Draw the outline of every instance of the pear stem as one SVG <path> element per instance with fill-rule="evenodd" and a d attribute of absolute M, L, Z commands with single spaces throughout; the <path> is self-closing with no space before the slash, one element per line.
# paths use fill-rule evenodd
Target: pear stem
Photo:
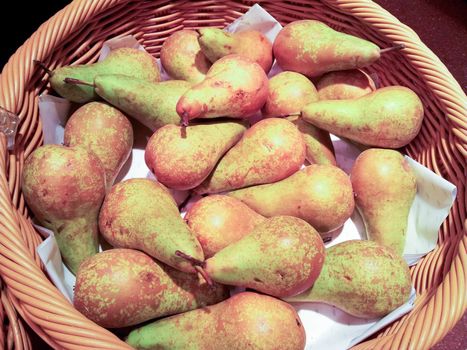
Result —
<path fill-rule="evenodd" d="M 196 271 L 199 272 L 209 285 L 212 286 L 213 284 L 212 280 L 205 270 L 204 271 L 205 262 L 195 258 L 179 250 L 175 251 L 175 255 L 181 258 L 186 260 L 191 263 Z"/>
<path fill-rule="evenodd" d="M 53 71 L 48 68 L 43 62 L 35 59 L 33 59 L 33 62 L 41 67 L 47 74 L 51 76 L 53 75 Z"/>
<path fill-rule="evenodd" d="M 68 77 L 64 79 L 64 81 L 66 84 L 79 85 L 84 85 L 88 86 L 95 87 L 95 84 L 86 82 L 78 79 L 72 78 L 68 78 Z"/>
<path fill-rule="evenodd" d="M 405 45 L 403 44 L 398 44 L 396 45 L 391 47 L 385 48 L 380 50 L 380 54 L 386 53 L 391 51 L 404 49 L 405 47 Z"/>
<path fill-rule="evenodd" d="M 198 266 L 194 266 L 194 267 L 202 276 L 205 280 L 209 286 L 212 286 L 213 284 L 212 280 L 208 274 L 203 268 L 204 267 Z"/>
<path fill-rule="evenodd" d="M 189 123 L 188 114 L 186 111 L 184 111 L 181 116 L 182 120 L 182 123 L 181 123 L 183 127 L 187 127 Z"/>

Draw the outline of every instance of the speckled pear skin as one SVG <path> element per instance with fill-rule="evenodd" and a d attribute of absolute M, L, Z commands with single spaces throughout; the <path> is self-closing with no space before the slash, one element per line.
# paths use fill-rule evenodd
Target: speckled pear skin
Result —
<path fill-rule="evenodd" d="M 210 118 L 226 116 L 234 118 L 245 118 L 250 116 L 260 110 L 266 100 L 268 92 L 268 79 L 263 69 L 256 63 L 240 55 L 228 55 L 218 60 L 212 65 L 207 74 L 205 80 L 195 85 L 184 94 L 178 102 L 176 108 L 177 112 L 184 121 L 186 123 L 195 118 Z"/>
<path fill-rule="evenodd" d="M 342 226 L 354 211 L 354 198 L 350 180 L 346 173 L 335 166 L 312 164 L 283 180 L 276 183 L 250 187 L 230 192 L 228 195 L 238 199 L 263 216 L 270 217 L 278 215 L 289 215 L 301 218 L 310 224 L 323 235 Z"/>
<path fill-rule="evenodd" d="M 73 102 L 80 103 L 85 103 L 99 98 L 92 86 L 65 83 L 64 78 L 72 78 L 81 80 L 89 83 L 93 82 L 96 75 L 101 74 L 122 74 L 150 82 L 157 82 L 161 80 L 159 68 L 154 58 L 148 53 L 132 48 L 119 48 L 111 51 L 103 61 L 92 64 L 60 67 L 54 70 L 50 78 L 50 82 L 53 89 L 61 96 Z"/>
<path fill-rule="evenodd" d="M 302 133 L 306 148 L 306 160 L 311 164 L 325 164 L 337 166 L 334 149 L 329 132 L 318 128 L 302 120 L 301 116 L 292 116 L 285 118 L 297 126 L 298 130 Z"/>
<path fill-rule="evenodd" d="M 83 147 L 93 152 L 101 161 L 105 171 L 106 177 L 106 183 L 108 190 L 113 185 L 114 181 L 120 170 L 128 158 L 131 152 L 133 144 L 133 130 L 131 124 L 124 114 L 117 109 L 103 102 L 91 102 L 82 106 L 74 112 L 68 120 L 64 133 L 64 146 L 78 146 Z"/>
<path fill-rule="evenodd" d="M 280 31 L 275 40 L 273 46 L 273 53 L 278 63 L 283 70 L 288 70 L 298 72 L 310 77 L 315 77 L 330 71 L 343 70 L 365 67 L 379 59 L 380 55 L 380 50 L 378 46 L 366 40 L 350 35 L 336 31 L 320 21 L 312 20 L 301 20 L 292 22 L 287 25 Z"/>
<path fill-rule="evenodd" d="M 228 288 L 217 284 L 210 286 L 205 282 L 203 278 L 195 274 L 181 272 L 156 261 L 142 252 L 130 249 L 113 249 L 98 254 L 85 260 L 81 265 L 77 273 L 73 301 L 75 308 L 85 316 L 99 325 L 106 328 L 118 328 L 130 326 L 155 318 L 176 314 L 201 307 L 218 303 L 228 297 Z"/>
<path fill-rule="evenodd" d="M 156 83 L 145 81 L 122 75 L 98 75 L 94 81 L 97 94 L 112 105 L 118 108 L 153 131 L 165 125 L 172 124 L 178 125 L 182 122 L 176 111 L 176 105 L 180 97 L 191 87 L 190 83 L 180 80 L 173 80 Z"/>
<path fill-rule="evenodd" d="M 223 195 L 211 195 L 202 198 L 191 207 L 187 212 L 184 218 L 191 230 L 196 236 L 202 247 L 206 258 L 210 257 L 229 245 L 239 240 L 251 232 L 257 225 L 266 219 L 254 211 L 242 202 L 234 198 Z"/>
<path fill-rule="evenodd" d="M 293 307 L 282 301 L 268 296 L 250 292 L 244 292 L 235 295 L 228 299 L 218 304 L 195 310 L 154 322 L 132 331 L 125 341 L 137 350 L 257 350 L 303 350 L 306 342 L 305 330 L 299 317 Z"/>
<path fill-rule="evenodd" d="M 198 40 L 202 51 L 209 60 L 213 63 L 219 59 L 230 54 L 238 54 L 248 58 L 252 61 L 258 63 L 264 70 L 267 74 L 271 68 L 273 60 L 272 45 L 270 41 L 260 32 L 255 30 L 249 30 L 233 33 L 229 33 L 221 29 L 212 27 L 206 27 L 197 29 L 199 35 Z"/>
<path fill-rule="evenodd" d="M 283 297 L 295 295 L 311 287 L 321 271 L 325 255 L 323 240 L 316 230 L 303 220 L 290 216 L 277 216 L 268 219 L 256 226 L 249 234 L 218 252 L 212 257 L 206 260 L 204 270 L 214 281 L 224 284 L 250 288 L 277 297 Z"/>
<path fill-rule="evenodd" d="M 181 217 L 175 202 L 165 187 L 157 182 L 148 179 L 134 178 L 115 184 L 104 200 L 99 217 L 99 228 L 102 235 L 112 246 L 122 248 L 131 248 L 143 251 L 156 259 L 184 272 L 195 272 L 193 266 L 184 259 L 180 258 L 174 253 L 178 250 L 199 260 L 204 260 L 202 248 Z"/>
<path fill-rule="evenodd" d="M 246 129 L 245 125 L 237 121 L 213 121 L 206 123 L 184 127 L 173 125 L 167 125 L 157 130 L 148 141 L 145 151 L 145 160 L 148 167 L 162 184 L 173 189 L 184 190 L 191 189 L 201 184 L 212 171 L 221 157 L 233 146 L 238 142 Z"/>
<path fill-rule="evenodd" d="M 373 80 L 370 76 L 361 70 L 357 69 L 350 70 L 330 72 L 323 75 L 319 80 L 316 87 L 318 91 L 319 99 L 322 100 L 330 100 L 353 99 L 363 96 L 376 90 L 375 82 Z"/>
<path fill-rule="evenodd" d="M 256 123 L 244 133 L 242 139 L 223 156 L 212 173 L 195 191 L 200 194 L 209 193 L 217 193 L 254 185 L 274 182 L 284 179 L 299 170 L 305 159 L 305 146 L 303 137 L 294 124 L 284 119 L 276 118 L 268 118 Z"/>
<path fill-rule="evenodd" d="M 424 115 L 422 102 L 412 90 L 401 86 L 391 86 L 379 89 L 358 99 L 348 100 L 328 100 L 312 103 L 304 107 L 301 114 L 303 120 L 331 133 L 368 146 L 388 148 L 399 148 L 405 146 L 416 137 L 421 127 Z"/>
<path fill-rule="evenodd" d="M 415 174 L 403 156 L 397 151 L 385 149 L 370 149 L 361 153 L 356 160 L 351 171 L 351 179 L 355 195 L 356 205 L 364 221 L 368 238 L 393 249 L 397 254 L 402 255 L 405 245 L 409 212 L 416 194 L 417 188 Z"/>
<path fill-rule="evenodd" d="M 211 66 L 211 63 L 201 50 L 198 40 L 199 34 L 193 30 L 179 30 L 168 37 L 164 42 L 161 48 L 160 55 L 161 64 L 170 76 L 174 79 L 186 80 L 191 83 L 198 83 L 205 79 L 206 74 Z"/>
<path fill-rule="evenodd" d="M 326 250 L 326 260 L 320 275 L 311 289 L 301 294 L 285 300 L 292 302 L 323 302 L 335 306 L 352 315 L 361 318 L 381 318 L 406 302 L 409 298 L 411 291 L 410 269 L 404 259 L 390 249 L 372 241 L 360 240 L 353 240 L 343 242 L 331 247 Z"/>
<path fill-rule="evenodd" d="M 77 270 L 79 265 L 86 258 L 98 253 L 98 228 L 97 223 L 99 210 L 105 195 L 105 173 L 101 162 L 97 156 L 81 147 L 66 147 L 59 145 L 46 145 L 38 148 L 26 159 L 23 170 L 22 189 L 26 202 L 40 224 L 53 231 L 63 260 L 74 274 Z"/>

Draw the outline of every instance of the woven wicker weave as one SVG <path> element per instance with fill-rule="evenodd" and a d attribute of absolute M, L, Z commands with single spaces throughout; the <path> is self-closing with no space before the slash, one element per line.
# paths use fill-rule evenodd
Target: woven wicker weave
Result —
<path fill-rule="evenodd" d="M 0 105 L 20 116 L 21 122 L 15 150 L 7 151 L 5 137 L 0 133 L 0 274 L 6 286 L 1 295 L 0 322 L 10 318 L 10 332 L 0 332 L 0 343 L 14 344 L 18 350 L 31 348 L 22 324 L 16 320 L 15 309 L 32 328 L 54 348 L 75 349 L 128 349 L 126 345 L 111 333 L 87 320 L 68 303 L 45 276 L 34 249 L 42 241 L 31 225 L 20 187 L 21 173 L 24 159 L 42 143 L 42 128 L 38 113 L 38 95 L 46 89 L 47 77 L 33 63 L 32 59 L 39 59 L 52 68 L 68 64 L 88 63 L 96 60 L 103 42 L 112 37 L 132 34 L 156 57 L 164 39 L 178 29 L 205 26 L 224 26 L 245 12 L 253 3 L 258 2 L 277 19 L 284 24 L 297 19 L 314 18 L 323 21 L 336 29 L 369 39 L 383 48 L 402 43 L 407 47 L 399 53 L 390 52 L 369 68 L 368 72 L 377 72 L 383 85 L 404 84 L 418 93 L 426 109 L 425 119 L 419 136 L 402 151 L 458 186 L 458 196 L 448 218 L 440 229 L 438 246 L 412 269 L 412 278 L 419 296 L 413 311 L 387 328 L 376 337 L 355 347 L 359 349 L 427 349 L 440 340 L 455 324 L 466 310 L 467 297 L 466 176 L 467 135 L 466 98 L 460 87 L 439 59 L 424 45 L 413 31 L 377 5 L 367 0 L 228 1 L 198 1 L 76 0 L 38 29 L 36 33 L 11 57 L 0 77 Z"/>

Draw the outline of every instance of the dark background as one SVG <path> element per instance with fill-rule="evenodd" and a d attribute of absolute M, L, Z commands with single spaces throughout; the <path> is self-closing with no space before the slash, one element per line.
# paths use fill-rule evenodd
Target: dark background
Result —
<path fill-rule="evenodd" d="M 448 68 L 465 91 L 467 90 L 467 1 L 463 0 L 375 0 L 394 15 L 402 22 L 410 26 L 419 35 L 421 39 L 441 60 Z M 4 66 L 8 59 L 15 51 L 41 24 L 66 5 L 70 1 L 58 0 L 23 3 L 19 1 L 9 2 L 8 9 L 3 11 L 0 23 L 0 31 L 2 35 L 0 39 L 0 67 Z M 467 350 L 467 318 L 464 314 L 463 319 L 448 335 L 443 341 L 433 348 L 433 350 Z M 34 349 L 44 349 L 48 348 L 38 339 L 33 339 Z"/>

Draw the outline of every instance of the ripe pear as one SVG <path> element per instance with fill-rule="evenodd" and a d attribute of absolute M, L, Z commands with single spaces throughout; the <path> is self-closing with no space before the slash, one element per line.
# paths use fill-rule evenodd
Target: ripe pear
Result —
<path fill-rule="evenodd" d="M 320 100 L 330 100 L 353 99 L 363 96 L 376 90 L 376 85 L 372 78 L 367 74 L 361 70 L 357 69 L 353 69 L 351 70 L 330 72 L 323 75 L 317 83 L 317 88 Z"/>
<path fill-rule="evenodd" d="M 190 88 L 180 99 L 177 104 L 176 109 L 178 113 L 182 118 L 184 124 L 187 125 L 188 121 L 197 118 L 209 118 L 227 116 L 234 118 L 245 118 L 250 116 L 261 109 L 266 100 L 268 92 L 268 79 L 263 69 L 256 63 L 242 56 L 233 54 L 225 56 L 214 63 L 207 73 L 206 79 Z"/>
<path fill-rule="evenodd" d="M 277 297 L 283 297 L 295 295 L 311 287 L 321 271 L 325 256 L 323 240 L 315 229 L 302 219 L 290 216 L 277 216 L 267 219 L 259 224 L 247 235 L 216 253 L 213 257 L 206 260 L 203 267 L 207 275 L 214 281 L 224 284 L 250 288 Z"/>
<path fill-rule="evenodd" d="M 36 149 L 25 161 L 22 177 L 22 190 L 27 204 L 34 214 L 39 224 L 53 231 L 63 260 L 74 274 L 77 270 L 79 265 L 86 258 L 98 253 L 98 230 L 97 221 L 100 207 L 105 195 L 105 172 L 101 162 L 95 154 L 82 147 L 66 147 L 58 145 L 46 145 Z"/>
<path fill-rule="evenodd" d="M 390 249 L 375 242 L 363 240 L 353 240 L 340 243 L 331 247 L 326 250 L 326 260 L 320 275 L 312 287 L 307 291 L 299 295 L 285 299 L 290 302 L 323 302 L 335 306 L 352 315 L 361 318 L 381 318 L 406 302 L 409 298 L 411 291 L 411 284 L 410 271 L 407 263 Z"/>
<path fill-rule="evenodd" d="M 81 146 L 93 152 L 101 161 L 105 171 L 107 188 L 110 189 L 116 177 L 132 151 L 133 141 L 133 130 L 131 124 L 124 114 L 117 109 L 105 103 L 99 102 L 90 102 L 77 109 L 70 117 L 66 125 L 64 133 L 64 146 Z"/>
<path fill-rule="evenodd" d="M 193 30 L 179 30 L 170 35 L 164 42 L 161 48 L 160 55 L 161 64 L 170 76 L 175 79 L 185 80 L 191 83 L 198 83 L 205 79 L 206 74 L 212 64 L 203 53 L 198 42 L 199 34 Z"/>
<path fill-rule="evenodd" d="M 258 184 L 270 183 L 284 179 L 299 170 L 305 159 L 305 145 L 301 134 L 293 123 L 283 119 L 275 118 L 263 119 L 254 125 L 244 133 L 242 139 L 223 156 L 212 173 L 195 191 L 200 194 L 221 192 Z"/>
<path fill-rule="evenodd" d="M 351 215 L 354 209 L 354 201 L 352 188 L 350 180 L 346 173 L 335 166 L 315 164 L 308 166 L 289 177 L 276 183 L 250 187 L 230 192 L 229 196 L 239 199 L 261 215 L 268 217 L 279 215 L 291 215 L 302 219 L 306 221 L 323 234 L 341 227 Z"/>
<path fill-rule="evenodd" d="M 98 99 L 98 96 L 92 86 L 65 83 L 65 78 L 69 78 L 76 79 L 88 82 L 92 82 L 97 74 L 121 74 L 150 82 L 157 82 L 161 80 L 159 68 L 155 60 L 149 53 L 132 48 L 120 48 L 111 51 L 103 61 L 92 64 L 60 67 L 51 72 L 50 81 L 52 88 L 61 96 L 73 102 L 83 103 Z"/>
<path fill-rule="evenodd" d="M 247 127 L 236 121 L 214 121 L 205 124 L 193 125 L 182 127 L 174 125 L 167 125 L 157 130 L 148 141 L 145 152 L 145 160 L 148 167 L 155 175 L 159 182 L 170 188 L 181 190 L 191 189 L 202 183 L 211 172 L 219 160 L 242 136 Z"/>
<path fill-rule="evenodd" d="M 355 195 L 356 205 L 364 221 L 368 238 L 393 249 L 397 253 L 402 255 L 405 244 L 409 212 L 417 191 L 416 178 L 410 166 L 402 155 L 398 151 L 383 149 L 368 149 L 360 154 L 354 163 L 351 174 L 351 179 Z"/>
<path fill-rule="evenodd" d="M 258 350 L 304 350 L 306 339 L 305 331 L 298 315 L 292 306 L 280 300 L 271 297 L 250 292 L 243 292 L 215 305 L 191 311 L 154 322 L 132 331 L 126 340 L 129 345 L 138 350 L 156 349 L 161 350 Z"/>
<path fill-rule="evenodd" d="M 418 96 L 410 89 L 400 86 L 391 86 L 380 89 L 356 99 L 348 100 L 331 100 L 312 103 L 303 108 L 301 116 L 307 122 L 338 136 L 344 137 L 364 145 L 388 148 L 398 148 L 406 145 L 418 135 L 423 119 L 423 105 Z"/>
<path fill-rule="evenodd" d="M 75 308 L 92 321 L 105 328 L 119 328 L 134 325 L 155 318 L 179 313 L 217 303 L 228 297 L 228 288 L 217 284 L 212 286 L 208 285 L 201 276 L 182 272 L 155 261 L 145 253 L 130 249 L 113 249 L 98 254 L 85 260 L 80 266 L 76 276 L 73 301 Z"/>
<path fill-rule="evenodd" d="M 161 261 L 175 268 L 185 272 L 194 272 L 195 270 L 191 263 L 177 255 L 177 250 L 200 261 L 204 260 L 202 248 L 181 217 L 176 203 L 164 186 L 154 181 L 147 179 L 135 178 L 115 184 L 104 200 L 99 217 L 99 228 L 102 235 L 112 246 L 120 248 L 131 248 L 140 250 Z"/>
<path fill-rule="evenodd" d="M 209 60 L 213 63 L 225 56 L 232 54 L 238 54 L 248 58 L 252 61 L 258 63 L 264 70 L 267 74 L 271 68 L 273 60 L 272 45 L 270 41 L 260 32 L 255 30 L 249 30 L 233 33 L 229 33 L 221 29 L 213 27 L 206 27 L 197 29 L 199 35 L 198 40 L 202 51 Z"/>
<path fill-rule="evenodd" d="M 212 195 L 204 197 L 194 204 L 187 212 L 184 219 L 201 244 L 204 252 L 205 258 L 209 258 L 232 243 L 238 241 L 253 230 L 257 225 L 266 219 L 258 214 L 243 203 L 235 198 L 222 195 Z"/>

